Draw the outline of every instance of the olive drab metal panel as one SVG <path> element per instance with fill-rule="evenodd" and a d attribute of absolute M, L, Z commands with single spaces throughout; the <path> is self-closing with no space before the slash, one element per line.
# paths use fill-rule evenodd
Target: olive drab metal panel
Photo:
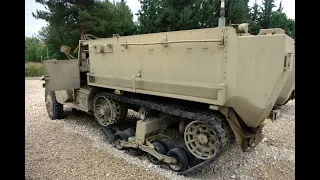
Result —
<path fill-rule="evenodd" d="M 80 88 L 80 75 L 79 64 L 78 60 L 45 60 L 44 62 L 43 60 L 44 70 L 44 79 L 46 83 L 45 84 L 47 92 L 63 90 L 67 90 L 78 89 Z"/>

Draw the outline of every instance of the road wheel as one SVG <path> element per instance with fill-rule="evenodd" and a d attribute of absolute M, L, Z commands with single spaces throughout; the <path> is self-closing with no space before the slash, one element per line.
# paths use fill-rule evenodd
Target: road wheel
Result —
<path fill-rule="evenodd" d="M 160 154 L 164 154 L 162 155 L 166 154 L 166 150 L 164 146 L 158 142 L 154 142 L 152 143 L 154 146 L 155 151 L 156 151 Z M 160 161 L 155 157 L 152 155 L 148 153 L 147 155 L 149 160 L 154 164 L 158 165 L 161 164 L 161 161 Z"/>
<path fill-rule="evenodd" d="M 128 128 L 123 131 L 123 132 L 129 136 L 127 137 L 131 137 L 135 136 L 135 130 L 132 128 Z"/>
<path fill-rule="evenodd" d="M 123 132 L 124 131 L 120 131 L 116 133 L 115 134 L 113 142 L 116 148 L 121 150 L 125 149 L 121 146 L 121 141 L 123 141 L 127 142 L 128 140 L 128 135 Z"/>
<path fill-rule="evenodd" d="M 177 147 L 184 150 L 188 156 L 188 161 L 189 165 L 193 163 L 194 163 L 195 159 L 195 155 L 194 157 L 191 152 L 190 152 L 186 146 L 186 144 L 182 143 L 184 144 L 181 144 Z"/>
<path fill-rule="evenodd" d="M 168 164 L 168 165 L 173 171 L 180 172 L 186 170 L 188 167 L 188 156 L 186 152 L 183 149 L 179 148 L 172 148 L 167 154 L 167 156 L 175 158 L 177 162 L 173 164 Z"/>
<path fill-rule="evenodd" d="M 161 144 L 162 144 L 166 151 L 167 152 L 175 147 L 176 147 L 174 143 L 170 140 L 166 139 L 157 139 L 159 140 L 154 140 L 157 142 Z"/>
<path fill-rule="evenodd" d="M 128 152 L 128 154 L 135 156 L 139 156 L 142 155 L 143 151 L 142 151 L 138 148 L 127 148 Z M 131 137 L 135 136 L 135 133 L 134 129 L 130 128 L 127 128 L 129 129 L 125 129 L 123 132 L 129 137 Z"/>

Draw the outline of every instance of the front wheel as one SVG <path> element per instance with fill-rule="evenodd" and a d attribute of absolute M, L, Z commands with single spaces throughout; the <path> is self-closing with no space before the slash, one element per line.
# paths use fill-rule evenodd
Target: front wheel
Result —
<path fill-rule="evenodd" d="M 56 99 L 55 93 L 53 92 L 49 93 L 46 93 L 46 99 L 45 99 L 47 111 L 49 116 L 52 120 L 59 119 L 63 119 L 63 105 L 59 103 Z"/>

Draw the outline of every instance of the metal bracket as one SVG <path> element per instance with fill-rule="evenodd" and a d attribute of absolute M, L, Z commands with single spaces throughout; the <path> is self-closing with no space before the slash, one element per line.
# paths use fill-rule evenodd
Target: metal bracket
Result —
<path fill-rule="evenodd" d="M 168 43 L 166 43 L 167 41 L 167 35 L 165 35 L 164 38 L 164 40 L 162 44 L 165 48 L 166 47 L 168 46 Z"/>
<path fill-rule="evenodd" d="M 258 35 L 268 35 L 281 34 L 285 34 L 285 31 L 283 29 L 279 28 L 271 28 L 269 29 L 260 29 Z"/>
<path fill-rule="evenodd" d="M 271 120 L 274 121 L 278 118 L 281 114 L 279 109 L 275 110 L 272 110 L 271 113 Z"/>
<path fill-rule="evenodd" d="M 224 35 L 222 35 L 220 39 L 222 40 L 220 42 L 219 40 L 218 47 L 220 49 L 225 47 L 225 41 L 224 43 L 225 39 Z"/>
<path fill-rule="evenodd" d="M 136 75 L 132 76 L 132 80 L 133 92 L 136 93 L 135 82 L 135 78 L 137 77 L 141 77 L 141 70 L 140 70 L 138 75 Z"/>
<path fill-rule="evenodd" d="M 281 114 L 281 110 L 285 107 L 284 106 L 280 106 L 270 112 L 270 117 L 272 121 L 276 121 L 274 120 L 278 119 L 278 116 L 279 118 Z"/>
<path fill-rule="evenodd" d="M 128 48 L 128 44 L 127 39 L 126 39 L 125 43 L 120 43 L 120 45 L 126 49 Z"/>
<path fill-rule="evenodd" d="M 222 35 L 219 42 L 219 45 L 224 45 L 225 41 L 224 43 L 225 39 L 224 35 Z"/>
<path fill-rule="evenodd" d="M 111 44 L 105 44 L 103 45 L 93 45 L 94 50 L 95 48 L 95 53 L 112 53 L 113 51 L 113 45 Z"/>

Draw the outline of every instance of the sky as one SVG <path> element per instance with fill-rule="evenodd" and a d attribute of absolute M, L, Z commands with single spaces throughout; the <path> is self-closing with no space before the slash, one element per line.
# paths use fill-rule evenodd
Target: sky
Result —
<path fill-rule="evenodd" d="M 30 37 L 38 32 L 42 27 L 46 26 L 46 22 L 44 20 L 40 20 L 35 19 L 32 15 L 32 11 L 33 12 L 35 13 L 37 9 L 40 10 L 45 10 L 44 6 L 35 2 L 35 0 L 25 0 L 25 35 L 26 37 Z M 286 13 L 289 18 L 295 19 L 295 0 L 282 0 L 283 7 L 284 7 L 283 11 Z M 140 9 L 140 3 L 136 0 L 127 0 L 127 3 L 133 13 L 134 14 Z M 251 6 L 254 2 L 254 0 L 250 0 L 249 5 Z M 277 6 L 281 0 L 275 0 L 276 4 Z M 262 0 L 257 0 L 257 4 L 261 4 Z M 134 19 L 134 21 L 136 21 L 138 17 L 134 15 Z"/>

